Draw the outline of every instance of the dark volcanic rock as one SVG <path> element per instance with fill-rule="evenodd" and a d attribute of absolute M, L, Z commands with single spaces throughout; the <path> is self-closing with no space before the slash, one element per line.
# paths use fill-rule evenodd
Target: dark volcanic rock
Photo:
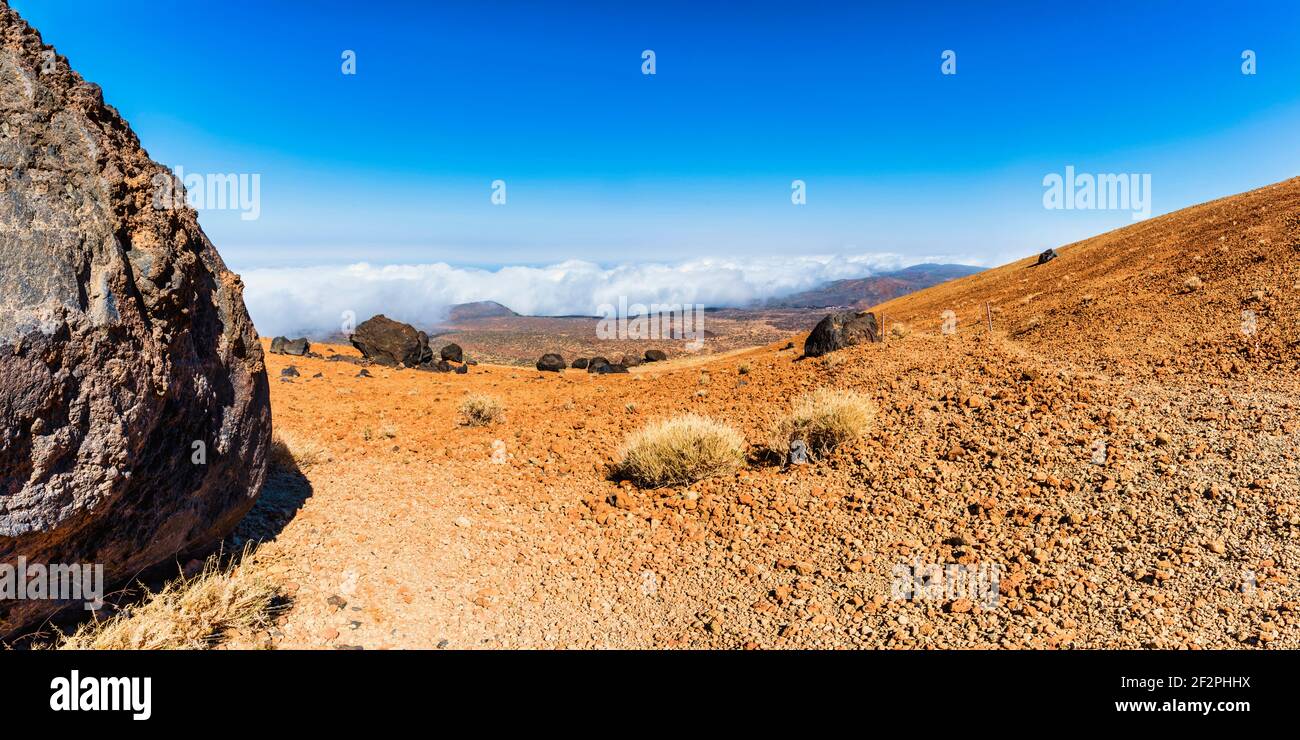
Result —
<path fill-rule="evenodd" d="M 599 374 L 609 374 L 628 373 L 627 367 L 621 364 L 607 364 L 602 365 L 595 371 Z"/>
<path fill-rule="evenodd" d="M 369 319 L 357 326 L 351 337 L 351 342 L 363 355 L 367 359 L 378 364 L 389 366 L 403 364 L 409 367 L 415 367 L 426 363 L 431 358 L 426 336 L 410 325 L 392 320 L 381 314 Z"/>
<path fill-rule="evenodd" d="M 566 367 L 566 363 L 561 355 L 554 353 L 546 353 L 536 362 L 536 367 L 539 371 L 562 372 Z"/>
<path fill-rule="evenodd" d="M 458 344 L 452 343 L 441 348 L 440 353 L 440 359 L 452 362 L 463 363 L 463 353 L 462 349 Z"/>
<path fill-rule="evenodd" d="M 587 372 L 592 373 L 599 372 L 601 367 L 609 365 L 609 362 L 606 358 L 599 356 L 588 359 Z"/>
<path fill-rule="evenodd" d="M 281 370 L 281 377 L 299 377 L 300 373 L 295 366 L 290 365 Z"/>
<path fill-rule="evenodd" d="M 1057 253 L 1054 249 L 1047 249 L 1039 255 L 1036 265 L 1042 265 L 1058 257 Z"/>
<path fill-rule="evenodd" d="M 622 359 L 620 364 L 624 365 L 626 367 L 632 367 L 640 365 L 642 361 L 640 356 L 636 355 L 627 355 L 625 354 Z"/>
<path fill-rule="evenodd" d="M 588 365 L 588 358 L 577 358 L 571 363 L 571 367 L 578 369 L 586 369 Z"/>
<path fill-rule="evenodd" d="M 274 337 L 270 344 L 270 352 L 273 354 L 283 354 L 297 356 L 304 356 L 310 354 L 310 342 L 305 338 L 291 339 L 281 336 Z"/>
<path fill-rule="evenodd" d="M 879 325 L 873 313 L 846 311 L 827 315 L 818 323 L 805 341 L 804 354 L 809 357 L 817 357 L 833 351 L 865 342 L 878 342 L 882 340 Z"/>
<path fill-rule="evenodd" d="M 667 360 L 667 355 L 664 351 L 655 349 L 645 350 L 644 357 L 644 362 L 655 362 Z"/>
<path fill-rule="evenodd" d="M 454 372 L 457 374 L 468 374 L 468 366 L 464 364 L 456 365 Z"/>
<path fill-rule="evenodd" d="M 266 476 L 271 417 L 262 348 L 242 301 L 242 281 L 229 271 L 181 198 L 158 197 L 175 189 L 175 175 L 150 159 L 125 121 L 104 103 L 100 89 L 74 73 L 6 3 L 0 2 L 0 307 L 0 564 L 102 564 L 108 589 L 159 562 L 184 562 L 228 533 L 254 503 Z M 0 600 L 0 635 L 8 634 L 70 603 L 44 599 Z"/>

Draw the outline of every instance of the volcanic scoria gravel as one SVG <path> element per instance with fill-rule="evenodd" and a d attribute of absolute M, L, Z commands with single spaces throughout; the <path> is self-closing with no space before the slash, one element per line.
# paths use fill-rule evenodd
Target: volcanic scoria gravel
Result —
<path fill-rule="evenodd" d="M 232 528 L 252 505 L 265 477 L 271 413 L 262 350 L 243 304 L 241 282 L 226 267 L 197 224 L 195 213 L 158 193 L 180 195 L 171 173 L 150 159 L 124 120 L 104 102 L 100 89 L 74 73 L 17 14 L 0 1 L 0 538 L 0 562 L 103 564 L 109 586 L 153 564 L 213 542 Z M 53 600 L 0 601 L 0 633 L 11 632 L 61 606 Z"/>
<path fill-rule="evenodd" d="M 372 367 L 375 378 L 357 379 L 354 366 L 310 358 L 270 357 L 272 371 L 293 363 L 305 379 L 271 388 L 279 429 L 323 450 L 309 466 L 272 474 L 263 524 L 275 537 L 261 545 L 255 566 L 294 598 L 274 627 L 231 644 L 290 647 L 958 648 L 1297 648 L 1300 640 L 1300 178 L 1157 218 L 1058 250 L 1058 258 L 1036 266 L 1038 250 L 1020 261 L 877 306 L 884 337 L 807 360 L 787 341 L 711 356 L 677 356 L 612 376 L 481 364 L 466 376 Z M 867 437 L 811 464 L 784 467 L 757 456 L 736 473 L 686 486 L 639 490 L 609 475 L 624 437 L 654 420 L 692 411 L 725 421 L 757 447 L 800 394 L 822 387 L 865 393 L 880 409 Z M 1001 573 L 993 593 L 909 593 L 897 587 L 918 565 Z M 500 399 L 504 420 L 476 428 L 459 423 L 458 406 L 477 393 Z M 1190 274 L 1205 282 L 1197 293 L 1182 292 Z M 946 311 L 957 315 L 955 333 L 944 334 Z"/>

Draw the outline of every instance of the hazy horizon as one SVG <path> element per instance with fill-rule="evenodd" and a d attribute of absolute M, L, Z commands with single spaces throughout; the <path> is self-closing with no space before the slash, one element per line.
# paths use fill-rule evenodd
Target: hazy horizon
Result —
<path fill-rule="evenodd" d="M 337 334 L 348 316 L 358 322 L 378 313 L 425 328 L 444 318 L 450 305 L 493 300 L 521 314 L 541 316 L 598 315 L 601 304 L 618 305 L 621 298 L 630 303 L 701 304 L 709 308 L 744 307 L 765 299 L 782 297 L 839 280 L 865 277 L 926 263 L 965 264 L 943 256 L 929 256 L 915 261 L 897 254 L 866 254 L 849 256 L 762 257 L 733 259 L 704 258 L 670 263 L 629 263 L 613 266 L 578 260 L 533 266 L 511 265 L 490 269 L 444 263 L 383 265 L 366 263 L 284 268 L 257 268 L 244 271 L 245 301 L 256 326 L 262 335 L 327 336 Z"/>

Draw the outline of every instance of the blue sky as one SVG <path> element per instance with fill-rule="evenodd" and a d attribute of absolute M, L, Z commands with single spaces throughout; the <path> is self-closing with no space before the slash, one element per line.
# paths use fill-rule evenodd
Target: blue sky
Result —
<path fill-rule="evenodd" d="M 211 3 L 128 0 L 10 0 L 129 120 L 155 159 L 190 172 L 255 173 L 261 176 L 261 215 L 251 222 L 228 210 L 201 213 L 203 226 L 234 269 L 352 263 L 550 264 L 572 258 L 609 264 L 728 256 L 893 253 L 912 260 L 935 255 L 992 265 L 1133 222 L 1127 211 L 1048 211 L 1042 205 L 1043 177 L 1071 165 L 1084 172 L 1151 173 L 1155 214 L 1291 177 L 1300 172 L 1300 2 L 883 3 L 639 3 L 231 1 Z M 507 182 L 507 205 L 492 206 L 489 187 L 496 178 Z M 791 205 L 790 182 L 807 182 L 808 205 Z M 940 75 L 941 52 L 957 52 L 957 75 Z M 1258 74 L 1241 75 L 1241 53 L 1257 53 Z M 642 50 L 656 51 L 657 74 L 641 74 Z M 341 53 L 357 52 L 357 75 L 341 74 Z"/>

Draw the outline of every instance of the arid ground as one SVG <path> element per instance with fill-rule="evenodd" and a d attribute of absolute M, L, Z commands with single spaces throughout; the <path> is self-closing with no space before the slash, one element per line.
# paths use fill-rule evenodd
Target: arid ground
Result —
<path fill-rule="evenodd" d="M 1238 648 L 1300 647 L 1300 461 L 1300 178 L 1060 247 L 1058 258 L 1041 265 L 1031 258 L 888 302 L 877 309 L 892 318 L 885 340 L 809 360 L 783 347 L 795 334 L 756 347 L 644 366 L 620 377 L 481 364 L 460 375 L 372 367 L 364 378 L 353 364 L 268 354 L 275 427 L 299 461 L 280 469 L 238 536 L 262 541 L 249 566 L 277 583 L 292 601 L 272 629 L 236 635 L 227 646 L 301 648 L 570 648 L 1141 647 Z M 741 471 L 689 486 L 642 490 L 609 475 L 624 436 L 651 421 L 687 411 L 704 413 L 741 431 L 755 452 Z M 875 399 L 880 411 L 867 438 L 813 464 L 784 468 L 759 454 L 773 424 L 799 394 L 820 387 L 857 390 Z M 893 598 L 896 568 L 914 563 L 1001 567 L 998 599 Z M 457 406 L 471 393 L 498 397 L 505 419 L 481 428 L 460 425 Z M 956 333 L 943 333 L 943 311 L 956 313 Z M 290 363 L 300 376 L 279 379 Z"/>

